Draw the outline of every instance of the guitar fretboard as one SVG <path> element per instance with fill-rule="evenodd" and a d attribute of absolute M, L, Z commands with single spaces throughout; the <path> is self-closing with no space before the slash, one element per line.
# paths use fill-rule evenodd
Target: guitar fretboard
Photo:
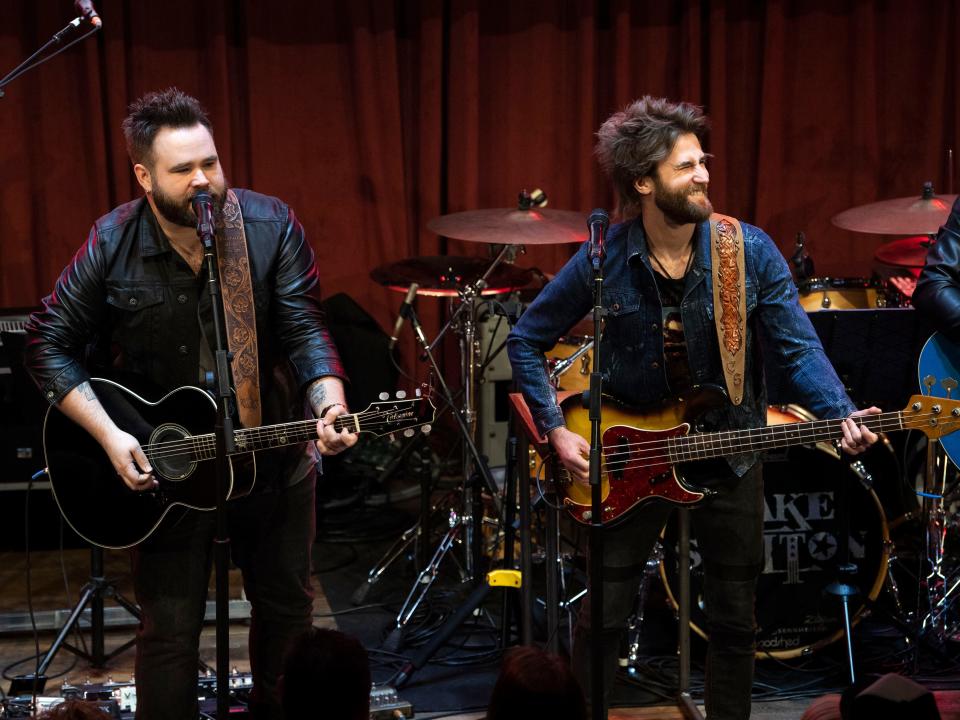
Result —
<path fill-rule="evenodd" d="M 671 438 L 666 442 L 670 462 L 685 462 L 802 444 L 811 444 L 843 438 L 842 419 L 800 422 L 751 429 L 700 433 Z M 858 417 L 856 422 L 876 433 L 902 430 L 908 428 L 901 411 Z"/>

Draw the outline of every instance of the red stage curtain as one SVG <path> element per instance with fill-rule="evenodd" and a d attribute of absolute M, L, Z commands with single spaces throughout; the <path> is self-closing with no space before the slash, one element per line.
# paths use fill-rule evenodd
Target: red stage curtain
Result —
<path fill-rule="evenodd" d="M 820 275 L 868 276 L 873 251 L 885 238 L 841 231 L 830 224 L 831 216 L 854 205 L 918 193 L 925 179 L 947 191 L 946 154 L 959 137 L 957 41 L 960 17 L 955 2 L 910 3 L 857 0 L 668 2 L 628 0 L 505 2 L 487 0 L 355 1 L 168 0 L 157 2 L 99 0 L 103 31 L 9 85 L 0 104 L 0 306 L 35 305 L 79 245 L 95 217 L 138 194 L 118 128 L 128 102 L 148 90 L 176 85 L 202 99 L 212 114 L 223 163 L 232 183 L 283 197 L 296 209 L 317 252 L 326 292 L 348 291 L 386 326 L 401 299 L 368 280 L 369 269 L 401 258 L 440 253 L 485 254 L 486 246 L 441 241 L 425 228 L 428 220 L 442 213 L 512 205 L 521 189 L 543 188 L 555 208 L 582 210 L 613 205 L 613 197 L 592 156 L 593 133 L 607 115 L 643 93 L 701 102 L 712 117 L 712 196 L 717 209 L 764 227 L 789 255 L 797 231 L 805 231 Z M 74 16 L 70 0 L 6 0 L 0 4 L 0 70 L 10 69 Z M 573 247 L 535 247 L 518 262 L 554 272 Z M 437 318 L 436 301 L 420 303 L 429 319 Z"/>

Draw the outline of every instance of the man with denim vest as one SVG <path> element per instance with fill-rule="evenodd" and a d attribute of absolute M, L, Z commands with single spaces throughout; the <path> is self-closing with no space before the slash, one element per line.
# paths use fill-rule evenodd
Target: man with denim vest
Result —
<path fill-rule="evenodd" d="M 251 601 L 250 662 L 254 677 L 251 708 L 254 718 L 282 718 L 277 686 L 287 645 L 312 625 L 311 549 L 314 538 L 314 486 L 318 454 L 334 455 L 356 442 L 357 435 L 334 429 L 333 420 L 346 411 L 341 361 L 324 324 L 315 256 L 293 211 L 278 199 L 227 186 L 208 117 L 196 99 L 173 88 L 137 99 L 123 125 L 134 173 L 145 194 L 101 217 L 27 328 L 26 366 L 46 398 L 99 441 L 121 481 L 133 492 L 148 494 L 159 486 L 152 465 L 135 437 L 113 423 L 89 379 L 118 372 L 150 382 L 160 394 L 185 385 L 195 385 L 215 367 L 213 313 L 192 199 L 205 190 L 223 224 L 242 225 L 252 297 L 253 315 L 250 330 L 256 337 L 256 359 L 248 365 L 259 384 L 258 403 L 262 426 L 305 419 L 311 411 L 318 418 L 316 443 L 294 444 L 258 453 L 256 483 L 251 495 L 230 501 L 227 506 L 232 559 L 242 571 L 246 596 Z M 136 656 L 137 717 L 142 720 L 198 718 L 198 648 L 212 560 L 215 513 L 174 508 L 150 537 L 132 549 L 135 596 L 142 612 Z"/>
<path fill-rule="evenodd" d="M 713 308 L 708 157 L 700 145 L 708 123 L 699 107 L 646 96 L 610 117 L 598 130 L 597 157 L 617 190 L 621 223 L 611 227 L 607 237 L 602 304 L 605 309 L 605 328 L 599 347 L 604 373 L 603 392 L 637 408 L 678 398 L 703 385 L 725 386 Z M 695 464 L 692 481 L 715 492 L 692 513 L 692 523 L 705 571 L 705 599 L 709 635 L 705 695 L 709 720 L 749 718 L 755 650 L 754 592 L 762 564 L 763 498 L 761 467 L 757 453 L 744 453 Z M 821 418 L 848 418 L 880 411 L 875 408 L 858 412 L 843 388 L 801 306 L 785 260 L 764 231 L 744 223 L 746 318 L 746 345 L 742 403 L 727 402 L 703 415 L 705 430 L 746 429 L 765 425 L 767 406 L 760 347 L 782 367 L 807 407 Z M 586 244 L 558 273 L 526 311 L 507 341 L 513 372 L 538 428 L 576 482 L 587 484 L 589 441 L 567 429 L 544 363 L 544 353 L 593 307 L 592 268 Z M 620 523 L 604 530 L 603 577 L 603 630 L 605 696 L 613 683 L 620 635 L 633 606 L 645 564 L 672 507 L 660 501 L 645 503 Z M 580 609 L 573 650 L 573 668 L 589 697 L 590 595 Z M 852 455 L 863 451 L 877 439 L 874 433 L 849 418 L 843 424 L 842 448 Z"/>

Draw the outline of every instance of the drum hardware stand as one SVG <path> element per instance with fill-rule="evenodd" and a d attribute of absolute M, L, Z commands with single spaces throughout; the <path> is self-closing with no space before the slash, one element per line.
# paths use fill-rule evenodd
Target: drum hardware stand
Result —
<path fill-rule="evenodd" d="M 856 685 L 856 677 L 852 641 L 852 627 L 850 607 L 850 599 L 860 593 L 856 585 L 849 581 L 857 574 L 857 565 L 851 561 L 849 549 L 849 539 L 850 527 L 847 498 L 847 482 L 845 477 L 841 477 L 837 494 L 835 517 L 839 518 L 836 579 L 825 588 L 824 592 L 840 599 L 843 611 L 850 686 Z M 864 484 L 872 484 L 872 480 L 861 462 L 859 471 L 855 467 L 853 470 Z M 837 449 L 839 453 L 839 442 L 836 442 Z M 850 462 L 852 468 L 856 463 Z"/>
<path fill-rule="evenodd" d="M 628 639 L 625 657 L 620 657 L 620 665 L 630 670 L 635 668 L 638 663 L 641 630 L 645 619 L 645 607 L 650 583 L 657 575 L 664 556 L 662 542 L 657 542 L 646 563 L 643 575 L 636 600 L 634 613 L 628 621 Z"/>
<path fill-rule="evenodd" d="M 419 570 L 427 565 L 426 549 L 426 534 L 429 530 L 428 520 L 439 507 L 431 507 L 431 476 L 429 467 L 422 467 L 420 471 L 420 508 L 418 518 L 394 543 L 369 570 L 366 578 L 351 596 L 351 601 L 355 606 L 363 603 L 373 585 L 377 583 L 392 563 L 402 556 L 411 545 L 415 546 L 415 567 Z M 375 482 L 381 485 L 409 455 L 420 439 L 417 435 L 408 439 L 405 445 L 396 456 L 383 470 Z"/>
<path fill-rule="evenodd" d="M 582 343 L 578 349 L 568 357 L 559 360 L 552 364 L 549 376 L 550 381 L 555 387 L 559 385 L 560 376 L 564 373 L 593 348 L 595 340 L 591 339 Z M 586 358 L 582 360 L 585 362 Z"/>
<path fill-rule="evenodd" d="M 482 506 L 480 494 L 469 481 L 478 477 L 490 494 L 499 518 L 500 512 L 499 491 L 485 458 L 480 453 L 475 444 L 477 414 L 475 409 L 476 371 L 479 349 L 477 337 L 476 300 L 487 285 L 488 278 L 501 263 L 515 257 L 518 247 L 511 245 L 504 245 L 482 277 L 460 290 L 460 303 L 432 342 L 427 343 L 413 308 L 405 305 L 404 310 L 408 316 L 423 350 L 423 355 L 431 365 L 448 406 L 454 408 L 453 396 L 443 378 L 432 352 L 450 328 L 455 328 L 460 336 L 461 376 L 463 384 L 463 406 L 461 412 L 453 412 L 466 447 L 463 464 L 464 486 L 464 506 L 462 518 L 465 528 L 465 566 L 469 577 L 473 579 L 481 552 L 480 523 L 482 519 Z"/>
<path fill-rule="evenodd" d="M 805 235 L 802 231 L 797 233 L 795 244 L 796 249 L 794 253 L 791 257 L 791 264 L 793 265 L 795 277 L 798 285 L 813 277 L 815 273 L 814 268 L 814 261 L 807 252 L 805 246 Z"/>
<path fill-rule="evenodd" d="M 13 695 L 43 692 L 47 680 L 46 672 L 61 647 L 89 662 L 93 668 L 104 668 L 107 662 L 128 649 L 136 642 L 132 638 L 107 654 L 104 648 L 104 598 L 111 598 L 138 620 L 142 617 L 139 608 L 117 591 L 116 587 L 104 576 L 104 550 L 99 546 L 91 545 L 90 558 L 90 576 L 87 583 L 82 589 L 79 600 L 33 674 L 15 677 L 12 681 L 8 694 Z M 89 653 L 75 647 L 66 641 L 67 636 L 77 625 L 88 604 L 90 612 L 91 649 Z"/>
<path fill-rule="evenodd" d="M 443 377 L 432 351 L 444 334 L 463 314 L 461 347 L 467 357 L 461 361 L 465 375 L 464 410 L 452 414 L 458 425 L 467 451 L 464 462 L 465 467 L 463 513 L 450 512 L 448 523 L 449 528 L 430 561 L 421 571 L 396 619 L 394 627 L 383 644 L 389 649 L 399 648 L 402 642 L 402 632 L 438 575 L 439 565 L 463 532 L 466 549 L 465 562 L 461 569 L 461 580 L 465 582 L 475 577 L 482 536 L 480 525 L 482 518 L 480 491 L 475 485 L 482 481 L 490 494 L 499 516 L 498 488 L 484 457 L 480 453 L 474 441 L 475 429 L 475 413 L 473 409 L 473 394 L 475 339 L 475 297 L 480 294 L 488 276 L 504 257 L 510 246 L 505 247 L 483 277 L 463 291 L 460 305 L 432 343 L 428 343 L 414 308 L 411 304 L 404 303 L 400 311 L 409 321 L 431 367 L 438 386 L 448 406 L 454 408 L 454 398 Z M 467 515 L 477 512 L 479 506 L 480 517 L 475 520 Z M 464 619 L 458 612 L 447 623 L 458 617 L 457 624 Z M 471 458 L 477 473 L 469 473 Z"/>
<path fill-rule="evenodd" d="M 918 584 L 917 621 L 915 631 L 916 648 L 921 638 L 932 635 L 938 647 L 942 647 L 949 639 L 951 627 L 948 621 L 948 614 L 957 598 L 955 594 L 960 586 L 960 582 L 955 582 L 948 588 L 949 581 L 944 572 L 944 552 L 947 524 L 943 499 L 947 481 L 948 461 L 938 439 L 928 436 L 927 456 L 923 491 L 916 493 L 922 498 L 921 513 L 921 526 L 924 533 L 924 545 L 926 553 L 919 556 L 918 578 L 925 577 L 924 582 Z M 939 382 L 947 392 L 947 399 L 958 386 L 957 380 L 948 376 Z M 929 397 L 937 380 L 933 375 L 922 378 Z M 924 586 L 926 586 L 927 614 L 921 617 L 919 612 L 922 605 Z M 928 575 L 923 575 L 923 562 L 929 563 L 930 569 Z M 918 668 L 919 658 L 916 654 L 914 667 Z"/>

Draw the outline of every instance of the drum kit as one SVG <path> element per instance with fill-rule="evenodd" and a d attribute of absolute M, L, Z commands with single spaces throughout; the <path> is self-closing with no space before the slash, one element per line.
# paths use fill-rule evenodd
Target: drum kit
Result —
<path fill-rule="evenodd" d="M 829 579 L 825 566 L 837 546 L 833 494 L 836 484 L 847 482 L 851 488 L 849 537 L 858 568 L 855 581 L 862 598 L 855 615 L 862 616 L 885 589 L 905 625 L 917 622 L 901 600 L 903 573 L 896 570 L 899 556 L 895 528 L 901 535 L 916 527 L 916 501 L 886 440 L 857 462 L 844 462 L 832 445 L 794 448 L 788 457 L 772 460 L 766 479 L 765 565 L 757 597 L 760 656 L 787 657 L 807 655 L 844 635 L 842 618 L 825 606 L 822 591 Z M 547 209 L 522 193 L 519 209 L 476 210 L 441 216 L 427 223 L 440 236 L 502 248 L 492 261 L 475 257 L 438 256 L 416 257 L 380 266 L 370 273 L 375 282 L 400 293 L 417 284 L 416 296 L 448 299 L 450 320 L 426 349 L 434 348 L 449 327 L 458 335 L 463 389 L 459 411 L 473 435 L 476 431 L 475 392 L 481 357 L 477 331 L 478 307 L 487 298 L 530 288 L 536 272 L 512 264 L 523 245 L 584 242 L 587 232 L 583 214 Z M 801 304 L 807 312 L 905 306 L 938 228 L 945 222 L 956 195 L 936 195 L 928 182 L 919 198 L 901 198 L 855 207 L 832 218 L 835 227 L 860 233 L 905 236 L 881 244 L 874 254 L 877 270 L 873 278 L 815 277 L 801 238 L 794 259 Z M 572 328 L 546 355 L 551 379 L 558 389 L 580 391 L 587 389 L 595 340 L 586 321 Z M 451 528 L 458 525 L 464 530 L 463 546 L 471 546 L 470 507 L 476 504 L 464 482 L 462 517 L 451 511 Z M 669 538 L 659 550 L 661 575 L 670 597 L 675 577 Z M 768 423 L 793 422 L 809 417 L 801 407 L 770 408 Z M 429 586 L 445 551 L 453 546 L 450 532 L 416 584 Z M 412 590 L 397 622 L 409 616 L 420 601 Z M 472 577 L 478 559 L 467 551 L 466 574 Z M 691 625 L 699 633 L 705 618 L 695 609 Z M 469 457 L 464 460 L 464 478 L 476 472 Z M 918 573 L 908 573 L 908 582 L 920 582 Z M 950 632 L 960 634 L 960 621 Z"/>

